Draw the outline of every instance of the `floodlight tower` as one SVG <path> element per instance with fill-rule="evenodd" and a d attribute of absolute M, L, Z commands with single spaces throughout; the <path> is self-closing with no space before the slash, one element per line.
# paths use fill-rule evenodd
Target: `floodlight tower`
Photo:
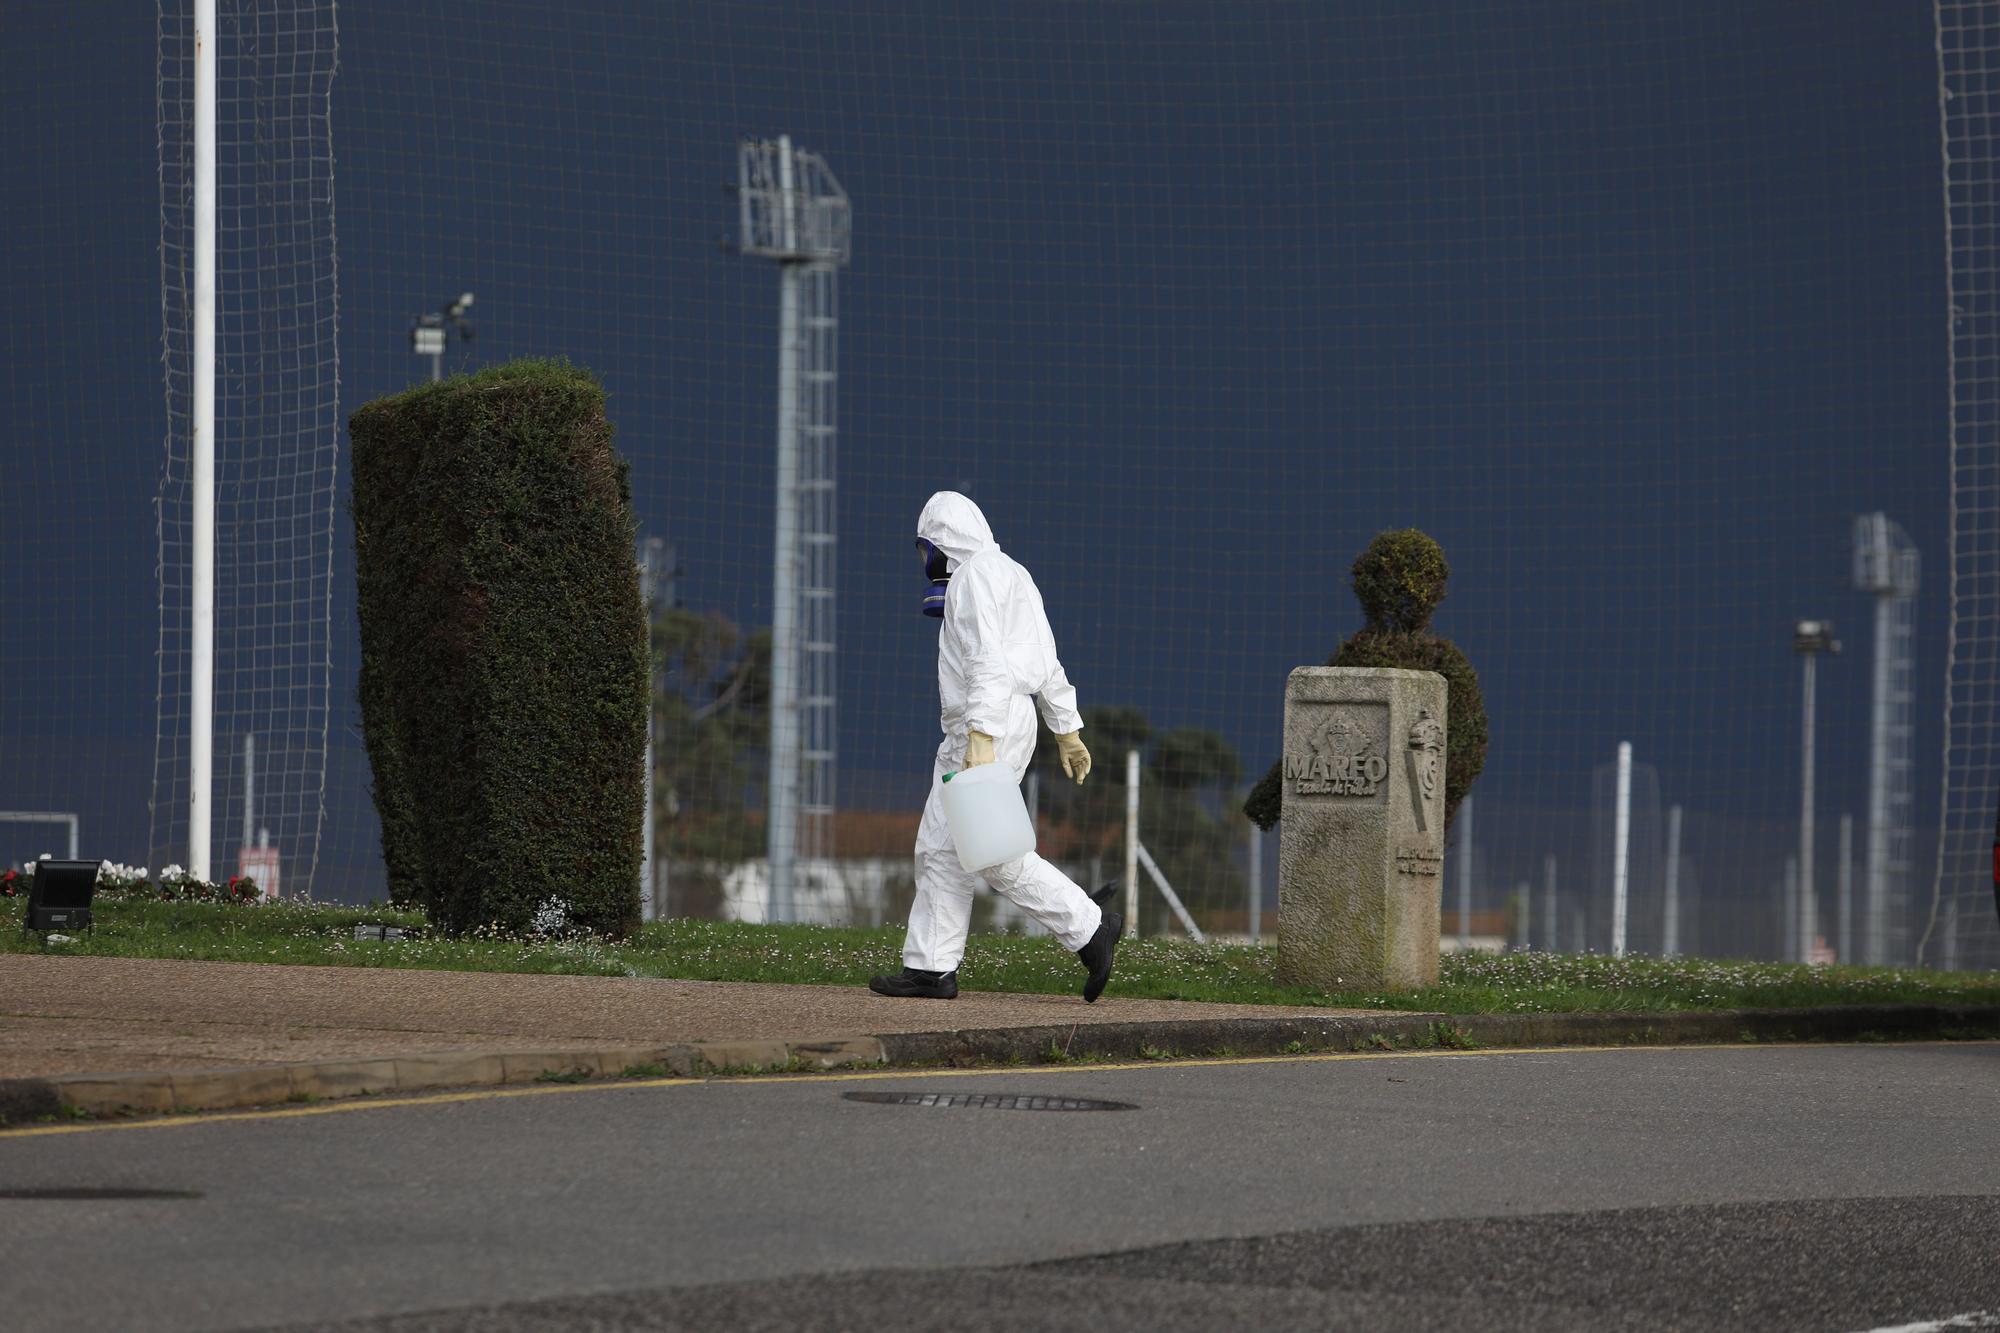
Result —
<path fill-rule="evenodd" d="M 1830 620 L 1800 620 L 1795 623 L 1793 648 L 1803 661 L 1801 799 L 1798 858 L 1798 898 L 1795 920 L 1796 935 L 1786 943 L 1794 962 L 1811 963 L 1816 923 L 1815 824 L 1816 662 L 1821 653 L 1838 655 L 1841 645 L 1833 636 L 1834 626 Z"/>
<path fill-rule="evenodd" d="M 769 920 L 794 920 L 797 860 L 816 861 L 831 856 L 835 758 L 835 653 L 834 612 L 837 271 L 849 259 L 850 207 L 847 195 L 822 158 L 794 148 L 789 136 L 739 142 L 740 253 L 776 261 L 780 267 L 779 360 L 767 842 L 770 891 Z"/>
<path fill-rule="evenodd" d="M 1919 553 L 1905 533 L 1882 512 L 1858 516 L 1854 524 L 1854 579 L 1857 589 L 1876 596 L 1864 914 L 1865 962 L 1876 964 L 1890 962 L 1890 912 L 1901 912 L 1906 906 L 1913 797 L 1914 610 L 1919 583 Z"/>

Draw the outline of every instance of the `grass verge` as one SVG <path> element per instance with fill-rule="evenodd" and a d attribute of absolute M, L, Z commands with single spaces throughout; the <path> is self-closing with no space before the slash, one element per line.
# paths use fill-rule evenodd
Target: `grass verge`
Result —
<path fill-rule="evenodd" d="M 0 900 L 0 953 L 47 953 L 323 965 L 851 985 L 899 965 L 901 928 L 851 929 L 680 920 L 650 924 L 631 940 L 513 938 L 494 934 L 359 941 L 352 938 L 356 924 L 389 924 L 422 932 L 422 915 L 390 910 L 280 903 L 254 907 L 194 902 L 99 901 L 96 932 L 59 945 L 19 935 L 20 902 Z M 1137 998 L 1457 1013 L 1624 1012 L 1887 1003 L 2000 1003 L 2000 974 L 1696 959 L 1544 954 L 1444 956 L 1438 985 L 1391 995 L 1362 989 L 1305 990 L 1276 984 L 1273 949 L 1160 938 L 1129 941 L 1121 946 L 1111 994 Z M 967 990 L 1068 994 L 1081 976 L 1075 959 L 1051 939 L 982 934 L 971 939 L 960 977 Z"/>

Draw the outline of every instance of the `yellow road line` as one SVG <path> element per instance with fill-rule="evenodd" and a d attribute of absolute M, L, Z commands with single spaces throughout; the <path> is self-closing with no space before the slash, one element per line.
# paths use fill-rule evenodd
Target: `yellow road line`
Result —
<path fill-rule="evenodd" d="M 747 1084 L 872 1081 L 978 1077 L 1031 1077 L 1050 1075 L 1173 1070 L 1227 1066 L 1622 1052 L 1760 1051 L 2000 1045 L 1998 1040 L 1942 1043 L 1934 1041 L 1848 1043 L 1732 1043 L 1661 1045 L 1606 1045 L 1334 1052 L 1290 1055 L 1197 1058 L 1131 1062 L 1001 1066 L 966 1069 L 907 1068 L 694 1078 L 674 1077 L 477 1089 L 399 1097 L 360 1097 L 319 1105 L 165 1116 L 128 1120 L 90 1121 L 0 1129 L 0 1140 L 109 1131 L 171 1128 L 211 1123 L 271 1120 L 407 1107 L 443 1105 L 510 1098 L 668 1087 L 726 1087 Z"/>
<path fill-rule="evenodd" d="M 923 1077 L 963 1077 L 1164 1070 L 1225 1066 L 1314 1063 L 1425 1058 L 1463 1058 L 1612 1052 L 1819 1049 L 2000 1045 L 2000 1040 L 1946 1041 L 1925 1040 L 1902 1042 L 1608 1044 L 1537 1047 L 1504 1047 L 1461 1049 L 1377 1050 L 1278 1055 L 1174 1058 L 1152 1061 L 1001 1066 L 966 1069 L 901 1068 L 855 1072 L 734 1076 L 698 1081 L 720 1084 L 814 1081 L 844 1081 Z"/>
<path fill-rule="evenodd" d="M 1073 1064 L 1025 1065 L 963 1069 L 904 1068 L 811 1075 L 790 1074 L 737 1076 L 716 1082 L 764 1083 L 816 1078 L 824 1081 L 875 1080 L 905 1077 L 963 1077 L 1057 1073 L 1061 1074 L 1197 1068 L 1232 1065 L 1316 1063 L 1365 1060 L 1506 1055 L 1601 1051 L 1636 1048 L 1617 1046 L 1574 1046 L 1570 1047 L 1391 1050 L 1377 1050 L 1264 1056 L 1177 1058 L 1111 1063 L 1078 1062 Z"/>
<path fill-rule="evenodd" d="M 141 1119 L 74 1122 L 0 1130 L 0 1140 L 66 1134 L 177 1127 L 225 1121 L 285 1119 L 412 1106 L 426 1106 L 517 1097 L 600 1091 L 616 1087 L 661 1087 L 701 1083 L 701 1078 L 669 1078 L 611 1082 L 537 1085 L 525 1087 L 485 1088 L 398 1097 L 356 1097 L 318 1105 L 177 1115 L 169 1114 Z"/>

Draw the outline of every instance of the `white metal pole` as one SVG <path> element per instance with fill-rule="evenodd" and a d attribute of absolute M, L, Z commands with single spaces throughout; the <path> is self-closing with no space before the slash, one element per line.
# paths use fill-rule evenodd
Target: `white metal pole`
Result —
<path fill-rule="evenodd" d="M 196 0 L 194 11 L 194 83 L 193 308 L 191 312 L 191 462 L 192 504 L 190 770 L 188 872 L 199 879 L 210 879 L 210 856 L 213 762 L 214 439 L 216 235 L 216 0 Z"/>
<path fill-rule="evenodd" d="M 1632 747 L 1630 742 L 1620 742 L 1617 753 L 1615 813 L 1613 855 L 1612 953 L 1615 958 L 1622 958 L 1626 951 L 1629 874 L 1631 779 Z"/>
<path fill-rule="evenodd" d="M 1457 874 L 1458 896 L 1457 946 L 1460 952 L 1469 952 L 1471 945 L 1471 913 L 1473 861 L 1473 799 L 1468 795 L 1462 802 L 1457 812 L 1457 819 L 1460 825 Z"/>
<path fill-rule="evenodd" d="M 1780 954 L 1786 961 L 1801 962 L 1802 958 L 1793 955 L 1797 945 L 1798 877 L 1798 866 L 1796 854 L 1786 858 L 1782 890 L 1783 898 L 1784 938 Z"/>
<path fill-rule="evenodd" d="M 79 815 L 68 812 L 0 811 L 0 822 L 11 823 L 60 823 L 67 827 L 68 858 L 73 860 L 77 858 L 79 842 Z"/>
<path fill-rule="evenodd" d="M 1801 810 L 1799 832 L 1799 900 L 1796 925 L 1798 932 L 1795 948 L 1798 962 L 1810 962 L 1815 929 L 1814 800 L 1816 721 L 1816 653 L 1808 652 L 1803 655 L 1802 747 L 1801 758 Z"/>
<path fill-rule="evenodd" d="M 1680 897 L 1679 892 L 1682 822 L 1683 814 L 1682 807 L 1677 804 L 1669 808 L 1667 834 L 1668 842 L 1664 890 L 1662 955 L 1668 957 L 1678 956 L 1680 950 Z"/>
<path fill-rule="evenodd" d="M 1523 951 L 1532 948 L 1532 886 L 1529 880 L 1524 879 L 1518 882 L 1516 894 L 1520 916 L 1515 944 L 1517 949 Z"/>
<path fill-rule="evenodd" d="M 1124 873 L 1126 914 L 1125 937 L 1132 938 L 1137 936 L 1139 898 L 1138 865 L 1140 791 L 1140 754 L 1136 749 L 1128 750 L 1126 765 L 1126 832 Z"/>
<path fill-rule="evenodd" d="M 1891 655 L 1890 641 L 1893 633 L 1892 598 L 1878 595 L 1876 605 L 1872 692 L 1865 891 L 1865 962 L 1880 965 L 1887 961 L 1887 893 L 1889 838 L 1889 783 Z"/>
<path fill-rule="evenodd" d="M 780 210 L 779 219 L 782 248 L 788 254 L 797 252 L 797 199 L 795 184 L 793 147 L 789 135 L 781 135 L 779 139 Z"/>
<path fill-rule="evenodd" d="M 1559 952 L 1561 948 L 1559 934 L 1557 884 L 1557 859 L 1552 853 L 1545 856 L 1544 896 L 1542 919 L 1544 923 L 1544 935 L 1547 950 L 1552 953 Z"/>
<path fill-rule="evenodd" d="M 1843 962 L 1854 962 L 1854 947 L 1852 901 L 1853 871 L 1853 820 L 1851 814 L 1842 814 L 1839 823 L 1840 855 L 1837 886 L 1838 959 Z"/>
<path fill-rule="evenodd" d="M 658 920 L 659 913 L 655 897 L 655 815 L 653 711 L 649 670 L 645 749 L 644 753 L 643 796 L 644 819 L 642 835 L 641 900 L 641 920 Z"/>
<path fill-rule="evenodd" d="M 651 543 L 641 540 L 637 552 L 643 617 L 646 634 L 646 660 L 645 740 L 643 756 L 642 795 L 643 812 L 640 916 L 643 921 L 657 919 L 653 868 L 655 855 L 654 730 L 655 719 L 653 649 L 654 608 L 656 571 L 653 567 Z"/>
<path fill-rule="evenodd" d="M 246 732 L 244 739 L 244 783 L 242 848 L 252 848 L 255 844 L 256 816 L 256 776 L 254 732 Z"/>
<path fill-rule="evenodd" d="M 1263 875 L 1263 830 L 1253 821 L 1246 821 L 1249 832 L 1248 856 L 1249 886 L 1247 899 L 1248 915 L 1248 931 L 1252 945 L 1261 943 L 1261 894 Z"/>
<path fill-rule="evenodd" d="M 655 900 L 654 866 L 655 858 L 655 802 L 653 764 L 653 726 L 651 701 L 649 697 L 644 757 L 643 794 L 644 820 L 642 834 L 641 899 L 641 920 L 656 920 L 659 914 Z"/>
<path fill-rule="evenodd" d="M 767 848 L 770 880 L 770 921 L 792 921 L 799 790 L 799 722 L 797 698 L 799 545 L 798 538 L 798 401 L 801 366 L 800 324 L 803 266 L 790 262 L 780 265 L 781 290 L 775 517 Z M 780 225 L 787 240 L 793 235 L 796 206 L 791 146 L 788 137 L 780 140 Z"/>
<path fill-rule="evenodd" d="M 1137 857 L 1141 866 L 1152 879 L 1159 892 L 1190 938 L 1197 943 L 1205 942 L 1206 937 L 1141 840 L 1136 846 Z"/>

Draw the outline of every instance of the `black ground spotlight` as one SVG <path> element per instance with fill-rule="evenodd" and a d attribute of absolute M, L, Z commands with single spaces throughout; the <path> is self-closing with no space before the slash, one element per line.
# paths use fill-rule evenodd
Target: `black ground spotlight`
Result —
<path fill-rule="evenodd" d="M 23 936 L 32 931 L 51 931 L 59 928 L 88 930 L 92 928 L 92 902 L 100 865 L 98 861 L 48 859 L 37 862 L 23 920 Z"/>

